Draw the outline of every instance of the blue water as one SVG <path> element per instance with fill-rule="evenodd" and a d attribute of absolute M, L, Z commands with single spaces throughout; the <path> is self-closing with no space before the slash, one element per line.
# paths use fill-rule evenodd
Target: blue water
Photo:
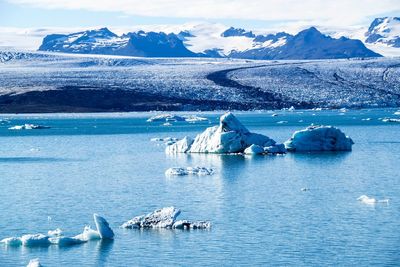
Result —
<path fill-rule="evenodd" d="M 205 123 L 192 124 L 177 123 L 169 127 L 156 123 L 146 123 L 149 114 L 28 115 L 0 116 L 11 121 L 0 125 L 0 239 L 31 233 L 44 233 L 59 227 L 68 235 L 79 234 L 87 223 L 93 226 L 92 215 L 96 211 L 108 220 L 116 235 L 114 242 L 92 241 L 84 244 L 66 248 L 54 246 L 38 248 L 10 248 L 0 245 L 0 266 L 26 266 L 30 259 L 39 258 L 44 266 L 229 266 L 249 265 L 256 266 L 400 266 L 400 124 L 383 123 L 377 118 L 396 117 L 393 110 L 358 110 L 341 114 L 337 111 L 282 112 L 275 118 L 269 112 L 235 113 L 250 130 L 265 134 L 280 142 L 289 138 L 292 132 L 313 123 L 336 125 L 354 139 L 353 151 L 348 153 L 322 153 L 251 157 L 219 155 L 165 155 L 163 146 L 149 140 L 154 137 L 173 137 L 194 136 L 211 124 Z M 181 219 L 208 220 L 212 221 L 212 229 L 191 231 L 171 230 L 127 230 L 119 228 L 121 224 L 135 216 L 163 207 L 174 205 L 182 210 Z M 165 177 L 164 170 L 174 166 L 202 166 L 215 168 L 216 175 L 204 177 Z M 356 200 L 362 194 L 390 199 L 389 204 L 370 206 Z M 11 131 L 6 128 L 23 123 L 42 124 L 53 128 L 47 130 Z M 214 125 L 218 120 L 218 113 L 204 113 Z M 276 121 L 289 121 L 281 125 Z M 309 191 L 301 191 L 305 186 Z"/>

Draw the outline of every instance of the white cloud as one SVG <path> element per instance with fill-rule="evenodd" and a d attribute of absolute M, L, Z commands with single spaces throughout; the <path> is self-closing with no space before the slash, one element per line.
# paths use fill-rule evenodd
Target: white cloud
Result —
<path fill-rule="evenodd" d="M 400 10 L 400 0 L 305 0 L 301 1 L 297 0 L 183 0 L 106 0 L 7 0 L 12 3 L 50 9 L 77 9 L 95 11 L 109 11 L 122 12 L 128 15 L 136 15 L 154 17 L 218 19 L 248 19 L 274 21 L 281 21 L 296 20 L 316 22 L 320 24 L 343 25 L 341 26 L 358 24 L 368 17 Z"/>

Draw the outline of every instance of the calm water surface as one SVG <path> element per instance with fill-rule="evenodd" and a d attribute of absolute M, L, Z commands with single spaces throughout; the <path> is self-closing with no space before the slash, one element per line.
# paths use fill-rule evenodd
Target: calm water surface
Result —
<path fill-rule="evenodd" d="M 151 114 L 24 115 L 16 116 L 1 115 L 11 121 L 0 125 L 0 239 L 31 233 L 43 233 L 60 227 L 68 236 L 80 233 L 85 225 L 93 225 L 92 216 L 95 211 L 108 220 L 116 235 L 114 242 L 91 241 L 85 244 L 64 248 L 53 246 L 42 248 L 9 248 L 0 244 L 0 266 L 26 266 L 30 259 L 38 257 L 44 266 L 222 266 L 261 265 L 280 266 L 400 266 L 400 124 L 387 124 L 378 119 L 385 117 L 396 117 L 393 110 L 358 110 L 341 114 L 337 111 L 279 112 L 280 116 L 272 117 L 270 112 L 235 113 L 250 130 L 265 134 L 281 143 L 289 138 L 292 132 L 314 123 L 338 126 L 356 142 L 351 153 L 336 153 L 289 154 L 284 156 L 261 156 L 253 157 L 218 155 L 165 155 L 163 143 L 149 142 L 152 137 L 181 137 L 201 132 L 209 123 L 177 123 L 169 127 L 145 121 Z M 212 220 L 212 229 L 204 231 L 158 230 L 123 230 L 118 226 L 135 216 L 163 207 L 174 205 L 182 210 L 181 219 Z M 202 166 L 215 168 L 216 175 L 204 177 L 165 177 L 164 170 L 174 166 Z M 357 198 L 363 194 L 391 200 L 388 205 L 369 206 L 358 202 Z M 47 130 L 11 131 L 6 128 L 23 123 L 43 124 L 53 128 Z M 219 113 L 205 113 L 213 125 L 218 122 Z M 310 189 L 305 192 L 300 189 L 305 187 Z M 280 120 L 288 123 L 277 124 Z"/>

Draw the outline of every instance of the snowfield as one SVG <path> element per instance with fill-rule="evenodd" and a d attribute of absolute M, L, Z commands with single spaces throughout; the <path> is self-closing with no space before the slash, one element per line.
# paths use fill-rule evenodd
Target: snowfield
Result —
<path fill-rule="evenodd" d="M 60 53 L 0 51 L 0 112 L 53 112 L 128 111 L 169 110 L 267 109 L 296 107 L 301 108 L 328 107 L 326 108 L 393 107 L 400 105 L 400 58 L 355 59 L 345 60 L 260 61 L 233 59 L 181 58 L 145 58 L 114 56 L 84 55 L 69 55 Z"/>

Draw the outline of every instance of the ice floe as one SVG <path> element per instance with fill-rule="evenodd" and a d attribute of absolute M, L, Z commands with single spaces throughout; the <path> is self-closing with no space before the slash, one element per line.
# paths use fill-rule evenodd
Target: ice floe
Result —
<path fill-rule="evenodd" d="M 252 145 L 245 149 L 244 152 L 245 154 L 252 155 L 257 155 L 262 154 L 264 153 L 264 149 L 263 147 L 258 145 L 252 144 Z"/>
<path fill-rule="evenodd" d="M 310 126 L 304 130 L 296 131 L 289 140 L 284 143 L 287 150 L 290 151 L 351 151 L 352 147 L 354 143 L 351 138 L 347 136 L 340 130 L 332 126 Z"/>
<path fill-rule="evenodd" d="M 385 118 L 381 120 L 384 122 L 393 123 L 400 123 L 400 119 L 394 118 Z"/>
<path fill-rule="evenodd" d="M 41 262 L 40 264 L 39 258 L 34 258 L 36 259 L 31 259 L 28 264 L 27 267 L 42 267 Z"/>
<path fill-rule="evenodd" d="M 177 221 L 176 219 L 180 214 L 182 212 L 174 207 L 167 207 L 159 209 L 146 215 L 137 216 L 130 220 L 124 223 L 121 227 L 129 229 L 150 228 L 157 228 L 180 229 L 207 229 L 211 227 L 211 223 L 206 221 L 195 221 L 181 220 Z"/>
<path fill-rule="evenodd" d="M 203 176 L 210 175 L 214 174 L 214 170 L 210 168 L 202 167 L 185 167 L 187 168 L 181 167 L 173 167 L 166 170 L 165 173 L 166 176 L 179 176 L 192 175 Z"/>
<path fill-rule="evenodd" d="M 154 116 L 153 116 L 146 121 L 149 122 L 186 122 L 193 123 L 197 122 L 208 121 L 208 119 L 206 118 L 195 115 L 180 116 L 176 115 L 168 114 L 162 114 Z"/>
<path fill-rule="evenodd" d="M 184 143 L 187 144 L 180 149 L 179 141 L 173 145 L 175 147 L 167 147 L 166 152 L 169 153 L 173 152 L 176 153 L 243 153 L 246 148 L 254 144 L 264 147 L 274 145 L 275 141 L 264 135 L 252 133 L 246 129 L 232 113 L 227 113 L 221 116 L 219 125 L 207 128 L 203 133 L 197 135 L 193 142 L 189 146 L 189 142 Z"/>
<path fill-rule="evenodd" d="M 41 125 L 29 124 L 25 124 L 21 125 L 16 125 L 7 129 L 12 130 L 27 130 L 44 129 L 48 129 L 51 127 Z"/>
<path fill-rule="evenodd" d="M 386 199 L 378 200 L 374 198 L 368 197 L 367 195 L 363 195 L 356 199 L 358 200 L 365 204 L 368 204 L 373 205 L 379 203 L 388 203 L 389 201 L 389 199 Z"/>
<path fill-rule="evenodd" d="M 287 151 L 284 144 L 275 144 L 277 145 L 266 147 L 264 148 L 264 152 L 268 154 L 285 154 Z"/>
<path fill-rule="evenodd" d="M 59 229 L 48 231 L 48 235 L 40 234 L 27 234 L 20 237 L 12 237 L 6 238 L 0 241 L 2 243 L 8 246 L 20 246 L 22 245 L 28 247 L 48 246 L 52 245 L 65 246 L 69 246 L 83 243 L 87 242 L 91 240 L 102 239 L 113 239 L 114 234 L 107 221 L 102 217 L 96 214 L 93 215 L 97 230 L 92 230 L 89 226 L 85 226 L 84 230 L 82 233 L 72 237 L 63 236 L 61 229 Z"/>

